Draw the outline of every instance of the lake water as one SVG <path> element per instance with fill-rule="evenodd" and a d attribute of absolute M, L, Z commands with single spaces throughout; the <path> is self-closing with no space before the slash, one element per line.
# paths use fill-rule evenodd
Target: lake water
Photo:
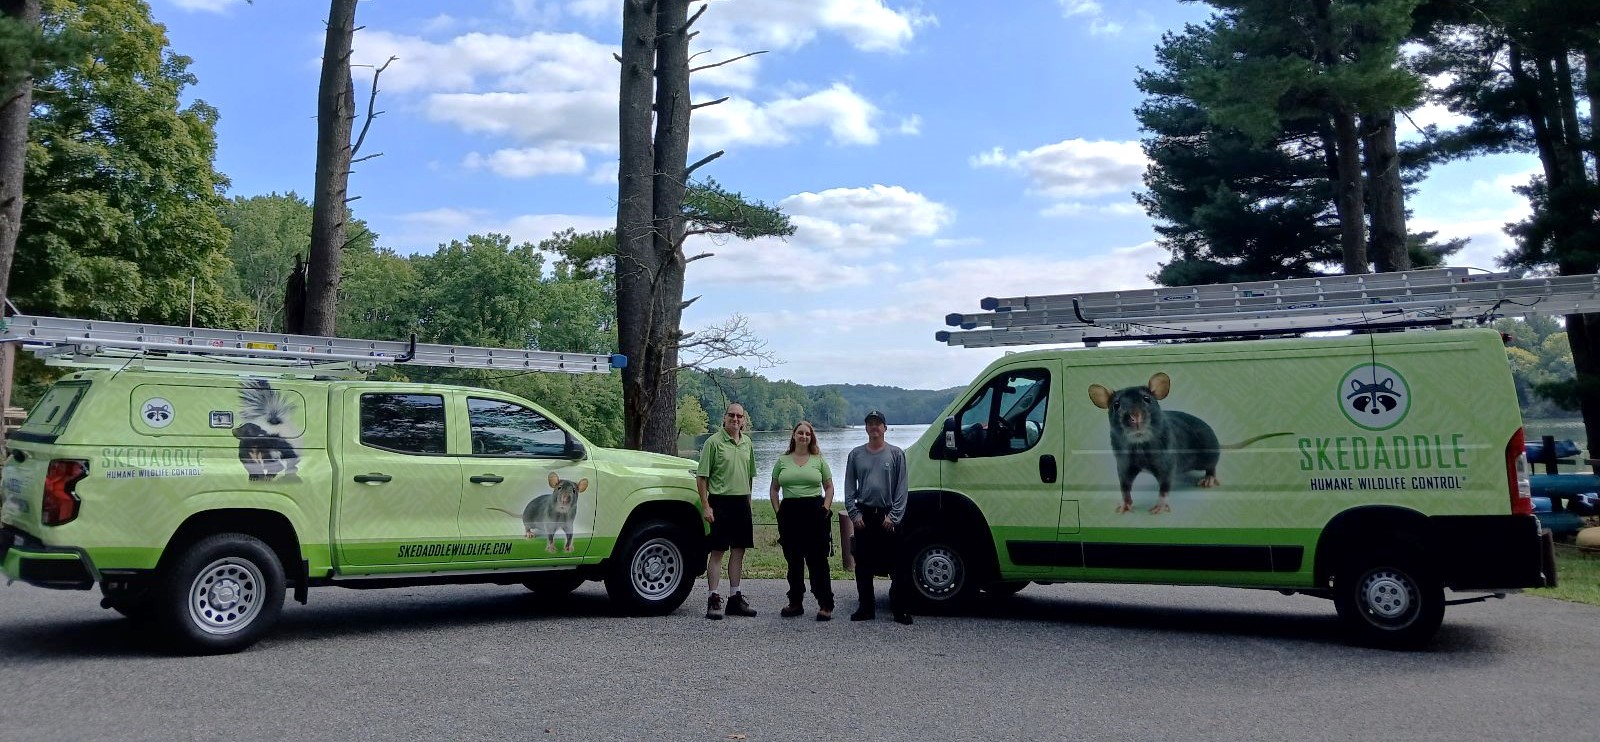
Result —
<path fill-rule="evenodd" d="M 851 449 L 868 442 L 864 427 L 853 427 L 847 429 L 817 430 L 817 444 L 834 475 L 836 509 L 842 509 L 843 487 L 840 477 Z M 758 501 L 765 501 L 770 483 L 770 475 L 774 462 L 788 447 L 789 435 L 787 431 L 759 432 L 751 434 L 757 466 L 753 492 Z M 908 447 L 922 435 L 928 426 L 924 425 L 891 425 L 884 436 L 888 443 L 904 448 Z"/>
<path fill-rule="evenodd" d="M 1538 441 L 1542 435 L 1552 435 L 1558 440 L 1570 440 L 1577 444 L 1584 453 L 1584 457 L 1588 455 L 1585 430 L 1581 418 L 1557 418 L 1553 419 L 1524 419 L 1525 440 L 1530 441 Z"/>

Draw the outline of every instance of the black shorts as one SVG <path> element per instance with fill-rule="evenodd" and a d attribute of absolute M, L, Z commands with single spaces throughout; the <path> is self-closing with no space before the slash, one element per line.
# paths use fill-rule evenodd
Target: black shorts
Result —
<path fill-rule="evenodd" d="M 754 545 L 751 500 L 750 496 L 740 495 L 710 495 L 708 499 L 713 512 L 713 518 L 707 543 L 710 551 L 725 551 L 731 548 L 749 548 Z"/>

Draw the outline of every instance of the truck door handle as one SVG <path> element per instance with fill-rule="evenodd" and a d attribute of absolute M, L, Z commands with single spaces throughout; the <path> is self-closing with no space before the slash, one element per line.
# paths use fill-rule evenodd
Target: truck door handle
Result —
<path fill-rule="evenodd" d="M 469 478 L 470 483 L 483 484 L 497 484 L 504 481 L 503 477 L 495 475 L 476 475 Z"/>
<path fill-rule="evenodd" d="M 1039 471 L 1042 483 L 1055 483 L 1057 480 L 1057 462 L 1053 455 L 1046 454 L 1040 456 L 1039 463 Z"/>
<path fill-rule="evenodd" d="M 380 473 L 371 473 L 369 474 L 359 474 L 354 476 L 354 481 L 358 483 L 372 484 L 386 483 L 392 481 L 392 476 Z"/>

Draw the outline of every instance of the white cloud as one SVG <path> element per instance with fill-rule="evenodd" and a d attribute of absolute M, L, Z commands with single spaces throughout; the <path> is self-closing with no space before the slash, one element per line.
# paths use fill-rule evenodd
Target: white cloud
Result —
<path fill-rule="evenodd" d="M 922 122 L 920 115 L 913 114 L 901 120 L 897 130 L 898 133 L 904 135 L 916 135 L 920 134 Z"/>
<path fill-rule="evenodd" d="M 1148 163 L 1138 141 L 1089 141 L 1079 138 L 1064 141 L 1009 155 L 998 147 L 969 159 L 973 167 L 1005 167 L 1021 171 L 1031 179 L 1034 192 L 1055 199 L 1071 199 L 1129 191 L 1140 186 Z"/>
<path fill-rule="evenodd" d="M 800 193 L 781 200 L 778 205 L 791 219 L 797 230 L 792 240 L 812 247 L 847 253 L 879 250 L 903 244 L 915 238 L 929 238 L 953 222 L 954 212 L 950 207 L 899 186 L 874 185 L 866 188 L 834 188 L 815 193 Z"/>
<path fill-rule="evenodd" d="M 685 252 L 691 254 L 712 253 L 714 257 L 694 262 L 688 274 L 692 290 L 686 290 L 686 297 L 709 286 L 720 291 L 756 288 L 766 292 L 775 287 L 797 292 L 813 293 L 866 284 L 869 276 L 868 269 L 834 259 L 820 259 L 816 252 L 798 243 L 777 238 L 717 241 L 697 236 L 685 244 Z"/>
<path fill-rule="evenodd" d="M 502 176 L 512 178 L 526 178 L 549 174 L 577 174 L 585 171 L 587 164 L 583 154 L 575 149 L 548 149 L 535 147 L 523 149 L 503 149 L 486 156 L 476 152 L 470 153 L 462 163 L 469 168 L 486 168 Z"/>
<path fill-rule="evenodd" d="M 385 243 L 404 253 L 422 252 L 430 253 L 441 244 L 462 239 L 472 234 L 500 233 L 510 236 L 514 243 L 526 242 L 537 243 L 562 230 L 570 228 L 582 232 L 610 229 L 615 227 L 615 217 L 610 215 L 532 214 L 500 217 L 482 209 L 465 209 L 445 207 L 426 211 L 403 214 L 393 217 L 399 227 L 381 230 Z"/>
<path fill-rule="evenodd" d="M 1121 23 L 1107 19 L 1102 5 L 1094 0 L 1058 0 L 1064 15 L 1067 19 L 1081 18 L 1088 21 L 1090 34 L 1100 36 L 1110 36 L 1119 34 L 1125 29 Z"/>
<path fill-rule="evenodd" d="M 191 11 L 220 13 L 233 6 L 242 4 L 242 0 L 172 0 L 173 4 L 182 10 Z"/>
<path fill-rule="evenodd" d="M 536 32 L 520 36 L 473 32 L 440 43 L 379 30 L 366 30 L 357 34 L 353 58 L 356 64 L 380 64 L 391 56 L 399 57 L 382 77 L 384 89 L 395 92 L 471 91 L 486 88 L 498 91 L 527 92 L 562 92 L 616 89 L 618 76 L 612 55 L 615 47 L 594 41 L 580 34 Z"/>
<path fill-rule="evenodd" d="M 821 33 L 838 34 L 859 50 L 873 52 L 900 52 L 913 40 L 918 28 L 935 23 L 936 19 L 913 6 L 892 7 L 883 0 L 724 0 L 713 4 L 695 25 L 703 31 L 700 40 L 707 43 L 729 42 L 736 46 L 752 49 L 792 50 L 810 43 Z"/>
<path fill-rule="evenodd" d="M 794 141 L 804 129 L 827 129 L 831 143 L 845 145 L 874 145 L 881 135 L 877 122 L 883 116 L 880 110 L 845 84 L 837 83 L 828 88 L 800 97 L 782 97 L 763 103 L 737 98 L 695 112 L 692 130 L 696 146 L 711 149 L 723 148 L 732 145 L 783 145 Z"/>

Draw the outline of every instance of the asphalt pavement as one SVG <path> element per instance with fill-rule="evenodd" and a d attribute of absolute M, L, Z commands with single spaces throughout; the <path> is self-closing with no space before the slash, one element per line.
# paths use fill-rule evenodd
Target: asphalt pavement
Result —
<path fill-rule="evenodd" d="M 1238 740 L 1572 740 L 1600 738 L 1600 608 L 1525 596 L 1451 608 L 1435 644 L 1421 652 L 1392 652 L 1347 646 L 1326 600 L 1261 591 L 1153 586 L 1037 585 L 960 617 L 918 617 L 915 626 L 896 625 L 882 606 L 872 623 L 852 623 L 853 583 L 834 582 L 841 599 L 834 622 L 815 623 L 810 598 L 804 618 L 780 619 L 785 583 L 753 580 L 743 587 L 760 616 L 705 620 L 703 584 L 676 614 L 658 618 L 613 617 L 600 585 L 591 582 L 563 601 L 542 601 L 519 587 L 457 586 L 373 590 L 313 589 L 309 606 L 289 603 L 274 634 L 244 653 L 214 657 L 172 657 L 137 624 L 99 607 L 97 593 L 50 591 L 18 584 L 0 588 L 0 740 L 512 740 Z"/>

